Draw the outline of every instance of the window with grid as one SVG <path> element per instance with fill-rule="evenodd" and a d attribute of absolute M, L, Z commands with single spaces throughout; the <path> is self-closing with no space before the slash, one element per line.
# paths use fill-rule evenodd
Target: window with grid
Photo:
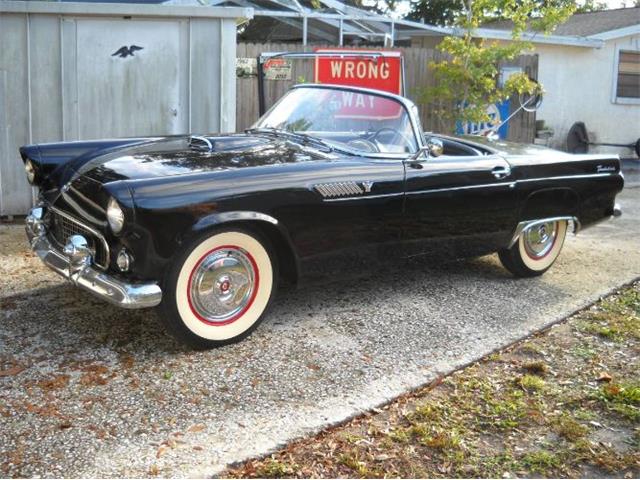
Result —
<path fill-rule="evenodd" d="M 636 51 L 625 51 L 621 50 L 619 54 L 616 95 L 617 98 L 629 98 L 640 99 L 640 52 Z"/>

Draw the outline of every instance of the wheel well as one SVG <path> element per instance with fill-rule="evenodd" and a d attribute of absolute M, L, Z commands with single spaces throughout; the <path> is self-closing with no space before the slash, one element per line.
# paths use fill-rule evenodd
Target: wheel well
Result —
<path fill-rule="evenodd" d="M 241 228 L 249 229 L 267 238 L 274 250 L 278 261 L 280 276 L 289 282 L 296 284 L 298 277 L 298 267 L 297 258 L 291 246 L 284 233 L 279 230 L 277 226 L 267 222 L 247 220 L 245 221 L 227 222 L 216 225 L 220 227 L 231 227 L 235 225 Z"/>
<path fill-rule="evenodd" d="M 573 216 L 578 216 L 579 204 L 579 199 L 578 195 L 573 189 L 567 188 L 555 188 L 551 189 L 546 189 L 533 192 L 528 196 L 523 205 L 520 217 L 523 220 L 545 218 L 562 215 Z"/>

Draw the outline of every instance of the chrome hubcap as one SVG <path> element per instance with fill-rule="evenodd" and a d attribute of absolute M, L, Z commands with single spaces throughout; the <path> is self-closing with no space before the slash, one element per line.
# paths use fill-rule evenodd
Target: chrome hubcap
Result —
<path fill-rule="evenodd" d="M 526 229 L 523 233 L 524 246 L 527 253 L 531 258 L 538 259 L 547 255 L 553 247 L 557 234 L 557 222 L 545 222 L 547 223 L 538 224 Z"/>
<path fill-rule="evenodd" d="M 211 252 L 201 260 L 191 276 L 189 287 L 190 302 L 193 309 L 202 319 L 212 323 L 228 323 L 235 320 L 247 310 L 250 305 L 257 287 L 257 276 L 253 260 L 249 253 L 237 247 L 224 247 Z"/>

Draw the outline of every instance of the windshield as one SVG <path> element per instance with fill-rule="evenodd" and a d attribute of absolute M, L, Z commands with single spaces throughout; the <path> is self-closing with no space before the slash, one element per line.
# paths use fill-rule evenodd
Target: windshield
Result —
<path fill-rule="evenodd" d="M 403 105 L 394 99 L 369 93 L 329 88 L 298 88 L 290 91 L 255 124 L 253 128 L 273 128 L 317 137 L 336 146 L 367 153 L 413 153 L 417 151 L 417 144 L 408 113 Z"/>

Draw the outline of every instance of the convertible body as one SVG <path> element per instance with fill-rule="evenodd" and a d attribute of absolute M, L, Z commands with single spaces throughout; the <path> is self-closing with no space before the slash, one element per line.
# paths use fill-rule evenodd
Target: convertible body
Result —
<path fill-rule="evenodd" d="M 618 156 L 574 155 L 530 145 L 521 145 L 472 137 L 460 138 L 423 133 L 414 104 L 404 98 L 363 89 L 320 85 L 298 86 L 246 133 L 222 135 L 153 137 L 30 145 L 20 150 L 32 183 L 40 188 L 39 203 L 27 219 L 27 232 L 33 247 L 47 265 L 80 286 L 113 303 L 129 308 L 154 306 L 163 302 L 166 275 L 198 238 L 223 228 L 248 228 L 269 244 L 280 275 L 298 283 L 336 265 L 410 256 L 464 257 L 509 250 L 531 228 L 546 224 L 535 235 L 548 235 L 549 225 L 565 222 L 577 231 L 620 213 L 614 199 L 624 186 Z M 363 96 L 363 102 L 390 102 L 381 108 L 356 112 L 345 107 L 347 95 Z M 324 95 L 321 105 L 330 105 L 317 118 L 299 108 Z"/>

